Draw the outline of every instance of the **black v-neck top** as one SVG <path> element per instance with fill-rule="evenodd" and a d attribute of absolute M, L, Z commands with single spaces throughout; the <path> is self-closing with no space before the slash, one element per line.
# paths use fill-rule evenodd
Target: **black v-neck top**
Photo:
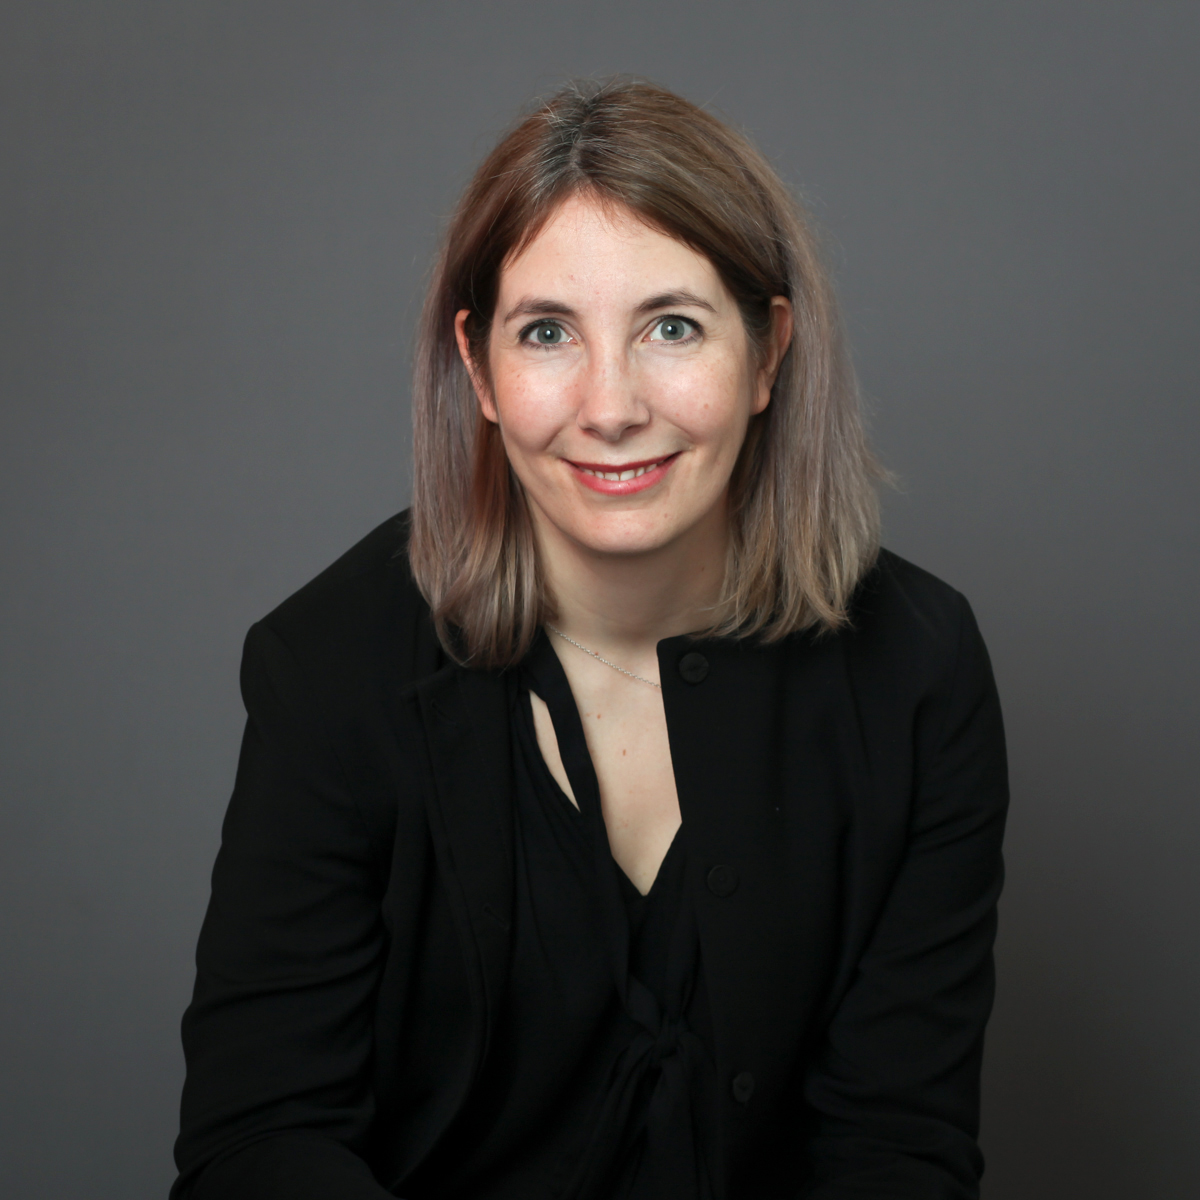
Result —
<path fill-rule="evenodd" d="M 510 683 L 515 805 L 515 896 L 510 987 L 480 1081 L 453 1139 L 444 1195 L 484 1200 L 528 1200 L 542 1196 L 573 1200 L 706 1200 L 712 1195 L 706 1156 L 716 1112 L 711 1025 L 700 963 L 695 913 L 686 887 L 686 829 L 678 830 L 648 894 L 643 897 L 613 859 L 600 806 L 599 790 L 576 704 L 558 658 L 543 633 Z M 574 806 L 551 775 L 538 746 L 529 693 L 547 702 L 563 763 L 579 808 Z"/>

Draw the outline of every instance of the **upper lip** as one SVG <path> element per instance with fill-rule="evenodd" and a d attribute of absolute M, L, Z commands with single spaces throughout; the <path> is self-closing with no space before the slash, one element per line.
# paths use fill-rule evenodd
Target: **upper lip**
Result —
<path fill-rule="evenodd" d="M 583 469 L 607 473 L 617 473 L 656 465 L 674 456 L 678 451 L 643 460 L 615 464 L 592 462 L 585 462 L 577 460 L 568 460 L 572 465 Z"/>

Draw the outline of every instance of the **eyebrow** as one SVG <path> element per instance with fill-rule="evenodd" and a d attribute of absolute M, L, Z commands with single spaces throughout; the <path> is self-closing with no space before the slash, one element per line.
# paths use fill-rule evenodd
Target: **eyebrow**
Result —
<path fill-rule="evenodd" d="M 635 311 L 635 315 L 644 315 L 655 310 L 680 306 L 696 307 L 715 313 L 717 309 L 708 301 L 685 288 L 657 294 L 642 302 Z M 503 321 L 504 325 L 519 316 L 562 316 L 574 319 L 578 314 L 571 306 L 552 298 L 531 298 L 522 300 L 504 315 Z"/>

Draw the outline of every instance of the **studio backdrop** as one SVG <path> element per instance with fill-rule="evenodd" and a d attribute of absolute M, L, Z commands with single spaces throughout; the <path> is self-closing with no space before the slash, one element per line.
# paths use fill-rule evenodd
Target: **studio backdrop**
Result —
<path fill-rule="evenodd" d="M 177 1032 L 242 727 L 236 668 L 245 629 L 408 499 L 408 378 L 413 326 L 431 253 L 449 206 L 480 156 L 523 105 L 568 77 L 631 73 L 662 83 L 748 130 L 825 228 L 879 453 L 899 481 L 885 499 L 885 543 L 967 593 L 991 648 L 1009 727 L 1013 796 L 998 955 L 999 987 L 984 1073 L 985 1200 L 1178 1200 L 1200 1194 L 1200 704 L 1197 445 L 1200 432 L 1200 5 L 1149 0 L 909 2 L 472 3 L 9 0 L 0 9 L 0 744 L 0 1195 L 20 1199 L 165 1197 L 183 1067 Z"/>

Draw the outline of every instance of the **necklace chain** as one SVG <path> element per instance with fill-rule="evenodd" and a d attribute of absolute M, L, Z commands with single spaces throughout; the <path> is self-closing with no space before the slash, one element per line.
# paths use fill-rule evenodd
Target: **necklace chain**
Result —
<path fill-rule="evenodd" d="M 559 637 L 596 659 L 603 664 L 631 678 L 646 684 L 661 691 L 661 685 L 626 669 L 602 657 L 599 653 L 584 646 L 568 636 L 553 625 L 547 622 L 546 627 Z"/>

